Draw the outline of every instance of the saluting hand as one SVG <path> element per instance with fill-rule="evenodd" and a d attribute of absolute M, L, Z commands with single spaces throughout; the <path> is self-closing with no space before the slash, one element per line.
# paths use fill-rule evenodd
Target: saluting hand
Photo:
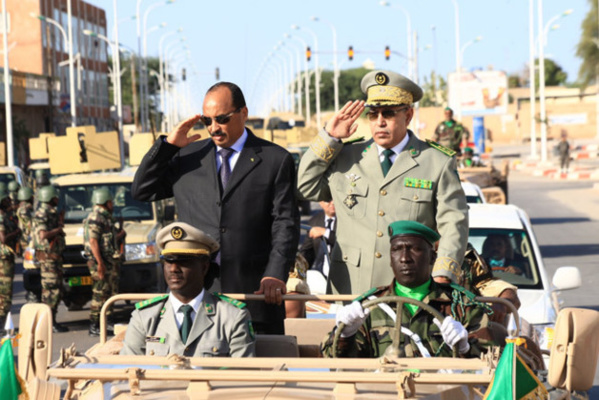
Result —
<path fill-rule="evenodd" d="M 344 139 L 350 137 L 357 130 L 358 126 L 354 124 L 365 108 L 363 100 L 348 101 L 342 109 L 337 112 L 327 123 L 325 129 L 330 136 L 339 139 Z"/>
<path fill-rule="evenodd" d="M 177 125 L 173 131 L 168 134 L 167 138 L 167 142 L 178 147 L 184 147 L 197 140 L 201 138 L 201 135 L 197 134 L 188 137 L 187 134 L 200 119 L 202 114 L 198 114 L 189 118 Z"/>

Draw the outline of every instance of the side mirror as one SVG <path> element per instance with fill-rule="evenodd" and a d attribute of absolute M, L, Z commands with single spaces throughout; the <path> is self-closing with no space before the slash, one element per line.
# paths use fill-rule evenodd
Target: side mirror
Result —
<path fill-rule="evenodd" d="M 553 277 L 552 282 L 557 290 L 566 290 L 573 289 L 577 288 L 581 286 L 582 280 L 580 272 L 578 268 L 573 266 L 564 266 L 557 269 Z"/>

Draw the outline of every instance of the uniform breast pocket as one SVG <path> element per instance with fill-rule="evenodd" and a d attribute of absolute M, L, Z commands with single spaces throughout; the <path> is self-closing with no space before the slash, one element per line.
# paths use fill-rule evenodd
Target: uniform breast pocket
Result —
<path fill-rule="evenodd" d="M 229 356 L 229 344 L 225 341 L 201 341 L 198 346 L 198 356 L 203 357 L 225 357 Z"/>
<path fill-rule="evenodd" d="M 338 213 L 340 209 L 346 214 L 354 218 L 363 218 L 366 212 L 369 188 L 365 179 L 361 179 L 353 180 L 344 175 L 343 176 L 339 175 L 336 180 L 334 197 L 341 201 L 334 204 Z"/>
<path fill-rule="evenodd" d="M 155 356 L 167 356 L 169 351 L 169 346 L 167 343 L 151 342 L 146 342 L 146 355 Z"/>
<path fill-rule="evenodd" d="M 409 215 L 407 219 L 421 222 L 422 223 L 430 223 L 435 220 L 433 199 L 434 199 L 432 190 L 420 189 L 413 189 L 411 190 L 405 190 L 401 195 L 402 201 L 409 205 Z M 398 212 L 403 215 L 397 215 L 397 218 L 401 219 L 405 219 L 406 217 L 404 213 L 405 209 L 398 207 Z"/>

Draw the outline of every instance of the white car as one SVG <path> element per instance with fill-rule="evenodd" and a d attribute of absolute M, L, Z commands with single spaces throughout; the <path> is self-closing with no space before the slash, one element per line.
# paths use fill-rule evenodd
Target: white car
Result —
<path fill-rule="evenodd" d="M 466 197 L 467 203 L 471 204 L 475 204 L 486 203 L 485 197 L 480 187 L 472 182 L 462 181 L 461 184 Z"/>
<path fill-rule="evenodd" d="M 513 205 L 479 204 L 469 204 L 469 242 L 487 262 L 492 269 L 494 275 L 518 287 L 518 295 L 521 302 L 519 316 L 533 326 L 532 334 L 537 337 L 542 349 L 550 349 L 554 326 L 559 308 L 558 291 L 578 288 L 581 284 L 581 275 L 577 267 L 566 266 L 558 268 L 551 282 L 548 277 L 534 232 L 527 214 L 521 209 Z M 497 238 L 503 238 L 507 252 L 504 257 L 506 262 L 502 265 L 497 258 L 497 254 L 493 255 L 493 242 L 497 242 Z"/>

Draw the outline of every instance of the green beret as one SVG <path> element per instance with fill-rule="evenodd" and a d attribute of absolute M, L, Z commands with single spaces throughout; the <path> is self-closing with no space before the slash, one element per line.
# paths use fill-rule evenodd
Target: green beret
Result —
<path fill-rule="evenodd" d="M 164 227 L 157 233 L 156 241 L 161 249 L 161 255 L 165 257 L 182 256 L 193 257 L 203 255 L 210 255 L 219 250 L 219 243 L 209 235 L 198 229 L 184 222 L 174 222 Z"/>
<path fill-rule="evenodd" d="M 453 112 L 452 108 L 448 107 L 445 107 L 445 111 L 449 111 L 453 113 Z"/>
<path fill-rule="evenodd" d="M 422 89 L 415 83 L 406 77 L 400 74 L 390 71 L 376 70 L 370 72 L 364 76 L 361 82 L 361 89 L 367 96 L 366 107 L 378 107 L 402 105 L 411 105 L 421 99 L 423 95 Z"/>
<path fill-rule="evenodd" d="M 473 149 L 470 147 L 465 147 L 463 150 L 463 152 L 466 152 L 473 153 Z"/>
<path fill-rule="evenodd" d="M 401 221 L 397 221 L 390 224 L 388 228 L 389 230 L 389 235 L 391 239 L 396 236 L 418 236 L 422 237 L 426 240 L 432 245 L 440 239 L 440 235 L 436 232 L 428 227 L 418 222 L 414 221 L 406 220 Z"/>

